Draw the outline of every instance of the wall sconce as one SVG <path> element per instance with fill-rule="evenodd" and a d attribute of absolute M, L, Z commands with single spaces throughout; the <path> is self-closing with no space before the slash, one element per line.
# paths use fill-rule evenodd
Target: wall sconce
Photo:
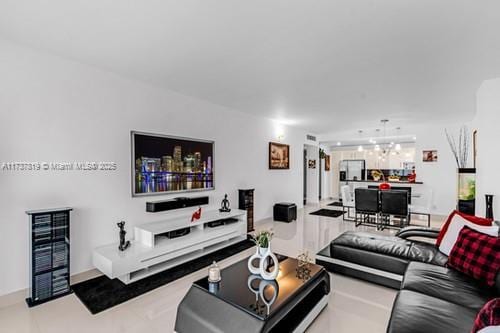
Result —
<path fill-rule="evenodd" d="M 276 138 L 278 142 L 282 142 L 284 140 L 285 136 L 285 126 L 281 123 L 277 121 L 275 121 L 274 124 L 274 135 Z"/>

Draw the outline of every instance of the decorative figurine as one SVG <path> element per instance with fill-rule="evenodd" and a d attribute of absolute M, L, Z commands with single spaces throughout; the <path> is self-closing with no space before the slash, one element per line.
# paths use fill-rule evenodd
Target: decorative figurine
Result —
<path fill-rule="evenodd" d="M 306 281 L 310 279 L 311 275 L 311 271 L 310 267 L 312 260 L 310 257 L 308 252 L 306 251 L 297 257 L 298 261 L 298 264 L 296 270 L 296 277 L 304 281 Z"/>
<path fill-rule="evenodd" d="M 226 194 L 225 193 L 224 198 L 221 203 L 221 208 L 218 210 L 221 212 L 229 212 L 231 211 L 230 207 L 230 203 L 228 199 L 227 200 L 228 195 Z"/>
<path fill-rule="evenodd" d="M 128 239 L 126 242 L 125 238 L 126 232 L 124 228 L 125 224 L 125 221 L 120 221 L 122 222 L 117 223 L 117 227 L 118 226 L 120 230 L 119 234 L 120 238 L 120 242 L 119 247 L 118 247 L 120 251 L 124 251 L 130 246 L 130 242 Z"/>
<path fill-rule="evenodd" d="M 411 183 L 415 183 L 416 181 L 416 176 L 417 176 L 415 172 L 415 170 L 413 170 L 413 171 L 408 177 L 408 181 Z"/>
<path fill-rule="evenodd" d="M 200 206 L 199 209 L 192 214 L 192 217 L 191 222 L 194 222 L 195 220 L 199 220 L 201 217 L 202 208 Z"/>

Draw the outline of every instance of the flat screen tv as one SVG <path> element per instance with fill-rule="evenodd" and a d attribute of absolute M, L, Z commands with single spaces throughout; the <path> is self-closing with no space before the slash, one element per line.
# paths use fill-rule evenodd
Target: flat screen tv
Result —
<path fill-rule="evenodd" d="M 213 141 L 154 134 L 132 131 L 131 135 L 132 157 L 132 196 L 139 196 L 165 194 L 179 192 L 210 190 L 214 189 L 214 145 Z"/>

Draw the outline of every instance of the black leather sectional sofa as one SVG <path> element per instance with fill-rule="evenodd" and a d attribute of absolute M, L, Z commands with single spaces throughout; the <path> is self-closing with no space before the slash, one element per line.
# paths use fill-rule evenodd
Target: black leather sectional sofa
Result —
<path fill-rule="evenodd" d="M 446 268 L 447 256 L 438 251 L 437 247 L 431 243 L 409 239 L 416 237 L 436 238 L 439 231 L 428 228 L 408 227 L 399 232 L 396 236 L 389 236 L 373 233 L 351 231 L 341 235 L 316 255 L 316 262 L 331 271 L 369 281 L 400 290 L 395 301 L 387 331 L 393 333 L 450 333 L 470 332 L 475 318 L 482 306 L 490 299 L 500 296 L 500 273 L 496 279 L 497 283 L 493 288 L 480 284 L 475 280 L 455 270 Z"/>

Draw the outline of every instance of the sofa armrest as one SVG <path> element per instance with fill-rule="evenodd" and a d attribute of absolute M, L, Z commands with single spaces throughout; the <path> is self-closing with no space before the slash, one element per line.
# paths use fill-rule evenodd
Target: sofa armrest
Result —
<path fill-rule="evenodd" d="M 414 226 L 409 226 L 400 230 L 396 235 L 398 237 L 405 239 L 412 237 L 423 237 L 435 239 L 438 237 L 440 230 L 438 229 L 428 227 Z"/>

